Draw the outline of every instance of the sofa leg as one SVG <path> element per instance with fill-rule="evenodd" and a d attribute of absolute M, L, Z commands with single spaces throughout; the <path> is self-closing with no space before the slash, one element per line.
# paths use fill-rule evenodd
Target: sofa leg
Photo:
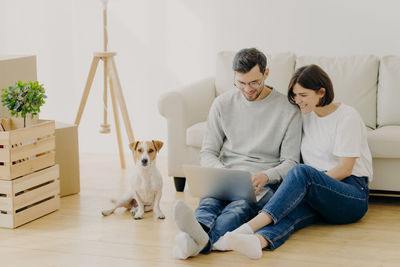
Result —
<path fill-rule="evenodd" d="M 186 179 L 185 177 L 174 177 L 174 181 L 175 187 L 177 192 L 183 192 L 184 190 Z"/>

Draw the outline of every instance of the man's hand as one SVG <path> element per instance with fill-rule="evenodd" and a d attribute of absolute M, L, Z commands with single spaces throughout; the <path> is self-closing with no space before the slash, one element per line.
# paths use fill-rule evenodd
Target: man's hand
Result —
<path fill-rule="evenodd" d="M 268 183 L 269 179 L 267 175 L 263 173 L 259 173 L 257 174 L 253 174 L 252 177 L 253 186 L 255 187 L 255 194 L 258 194 L 261 189 L 262 188 Z"/>

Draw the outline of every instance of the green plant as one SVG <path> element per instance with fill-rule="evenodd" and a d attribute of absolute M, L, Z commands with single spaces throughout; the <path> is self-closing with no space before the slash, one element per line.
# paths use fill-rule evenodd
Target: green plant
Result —
<path fill-rule="evenodd" d="M 19 113 L 23 119 L 24 117 L 24 127 L 26 127 L 26 115 L 31 113 L 31 118 L 39 114 L 41 106 L 45 103 L 44 99 L 46 98 L 45 91 L 42 84 L 39 84 L 38 81 L 23 83 L 20 80 L 13 85 L 2 89 L 3 93 L 1 96 L 1 101 L 3 105 L 9 109 L 12 115 L 18 117 Z"/>

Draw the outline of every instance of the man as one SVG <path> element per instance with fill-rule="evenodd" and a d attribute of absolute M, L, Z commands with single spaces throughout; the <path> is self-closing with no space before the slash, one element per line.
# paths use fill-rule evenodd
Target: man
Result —
<path fill-rule="evenodd" d="M 270 87 L 263 84 L 268 75 L 267 60 L 263 53 L 254 48 L 243 49 L 236 54 L 233 63 L 233 70 L 235 74 L 235 86 L 240 90 L 231 90 L 217 97 L 211 107 L 207 123 L 207 129 L 200 154 L 201 166 L 245 170 L 252 173 L 252 180 L 257 192 L 266 185 L 275 185 L 280 183 L 290 169 L 299 162 L 302 122 L 299 110 L 288 102 L 286 97 Z M 209 253 L 212 249 L 229 250 L 222 237 L 226 232 L 235 229 L 256 215 L 258 207 L 265 204 L 272 195 L 262 197 L 257 206 L 242 200 L 230 202 L 212 198 L 202 198 L 195 213 L 182 201 L 178 201 L 175 206 L 174 213 L 176 225 L 182 232 L 177 235 L 174 250 L 174 258 L 184 259 L 202 253 Z M 252 229 L 241 229 L 243 233 Z"/>

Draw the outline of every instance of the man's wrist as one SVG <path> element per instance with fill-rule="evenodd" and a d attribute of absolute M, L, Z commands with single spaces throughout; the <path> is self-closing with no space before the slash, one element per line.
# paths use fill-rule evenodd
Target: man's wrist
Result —
<path fill-rule="evenodd" d="M 265 184 L 268 184 L 269 180 L 269 178 L 267 174 L 266 173 L 262 173 L 265 175 L 266 181 L 265 179 Z"/>

